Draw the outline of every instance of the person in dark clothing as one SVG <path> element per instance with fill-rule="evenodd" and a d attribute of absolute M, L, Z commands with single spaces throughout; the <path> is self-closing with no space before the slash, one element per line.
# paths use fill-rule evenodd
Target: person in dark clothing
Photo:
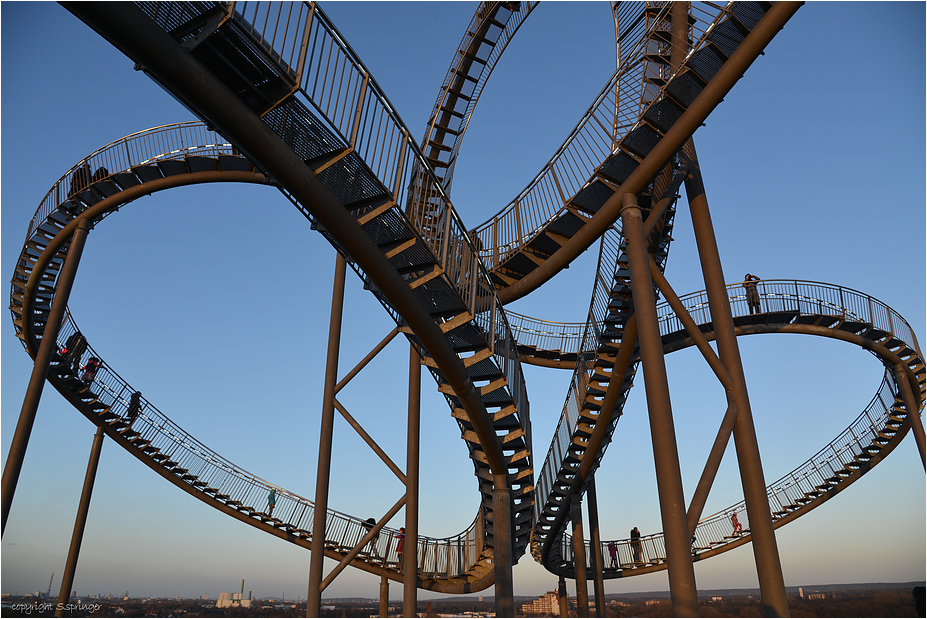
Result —
<path fill-rule="evenodd" d="M 70 366 L 75 375 L 77 374 L 80 366 L 80 360 L 86 349 L 87 344 L 85 339 L 79 331 L 75 331 L 66 341 L 64 347 L 59 350 L 59 354 L 65 358 L 65 364 Z"/>
<path fill-rule="evenodd" d="M 127 411 L 128 426 L 131 427 L 138 415 L 141 408 L 140 399 L 141 395 L 140 391 L 137 391 L 132 394 Z"/>
<path fill-rule="evenodd" d="M 86 189 L 90 185 L 92 178 L 90 166 L 86 163 L 81 166 L 73 173 L 68 196 L 72 197 L 76 194 Z"/>
<path fill-rule="evenodd" d="M 641 535 L 637 527 L 635 527 L 630 531 L 631 544 L 635 563 L 638 564 L 642 563 L 642 550 Z"/>
<path fill-rule="evenodd" d="M 89 386 L 92 384 L 101 366 L 101 363 L 99 359 L 95 357 L 91 357 L 82 369 L 84 373 L 80 379 Z"/>
<path fill-rule="evenodd" d="M 745 281 L 743 286 L 746 290 L 746 297 L 749 309 L 751 314 L 760 313 L 760 297 L 757 288 L 756 282 L 761 280 L 760 278 L 754 275 L 747 273 L 745 276 Z"/>
<path fill-rule="evenodd" d="M 377 536 L 370 540 L 365 549 L 368 555 L 379 558 L 376 547 Z M 376 521 L 372 518 L 368 518 L 367 520 L 360 522 L 365 530 L 364 536 L 375 527 Z"/>
<path fill-rule="evenodd" d="M 95 183 L 104 179 L 109 176 L 109 171 L 104 167 L 99 167 L 94 173 L 92 177 L 92 182 Z"/>

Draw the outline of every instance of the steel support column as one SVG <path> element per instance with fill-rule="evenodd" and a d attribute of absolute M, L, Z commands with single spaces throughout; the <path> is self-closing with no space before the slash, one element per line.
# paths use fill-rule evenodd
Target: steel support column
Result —
<path fill-rule="evenodd" d="M 569 607 L 567 589 L 564 576 L 559 576 L 558 589 L 558 602 L 560 614 L 561 617 L 569 617 Z"/>
<path fill-rule="evenodd" d="M 673 615 L 679 617 L 698 617 L 697 591 L 691 553 L 690 533 L 687 524 L 685 503 L 667 378 L 649 263 L 650 257 L 647 249 L 641 213 L 634 194 L 625 194 L 621 211 L 622 229 L 626 239 L 634 310 L 638 325 L 640 353 L 650 423 L 662 524 L 665 538 L 667 564 Z"/>
<path fill-rule="evenodd" d="M 511 492 L 506 475 L 494 475 L 494 485 L 492 493 L 493 503 L 493 566 L 495 579 L 494 594 L 496 617 L 514 617 L 514 587 L 512 571 L 513 565 L 513 536 L 511 510 Z"/>
<path fill-rule="evenodd" d="M 65 569 L 58 597 L 55 616 L 64 617 L 64 609 L 69 599 L 78 560 L 86 522 L 104 437 L 102 426 L 98 427 L 94 437 L 76 518 L 73 531 Z"/>
<path fill-rule="evenodd" d="M 779 555 L 772 522 L 756 433 L 750 404 L 719 252 L 694 146 L 690 140 L 686 147 L 686 155 L 690 157 L 690 176 L 685 182 L 696 239 L 719 355 L 733 381 L 730 397 L 738 409 L 733 429 L 733 435 L 745 500 L 765 615 L 787 617 L 789 613 Z"/>
<path fill-rule="evenodd" d="M 379 604 L 379 616 L 384 618 L 388 617 L 389 601 L 389 579 L 385 576 L 381 576 Z"/>
<path fill-rule="evenodd" d="M 571 494 L 571 519 L 573 527 L 572 534 L 572 539 L 574 559 L 574 575 L 576 591 L 577 611 L 577 617 L 590 617 L 587 583 L 587 575 L 585 543 L 582 522 L 582 496 L 579 492 Z"/>
<path fill-rule="evenodd" d="M 380 585 L 379 608 L 379 617 L 388 617 L 389 603 L 389 581 L 385 575 L 381 577 Z"/>
<path fill-rule="evenodd" d="M 591 542 L 591 565 L 594 576 L 595 607 L 597 617 L 605 617 L 605 601 L 602 546 L 599 524 L 595 479 L 593 475 L 587 490 L 587 505 Z"/>
<path fill-rule="evenodd" d="M 5 528 L 23 463 L 49 367 L 57 342 L 57 338 L 64 315 L 90 225 L 89 218 L 85 217 L 78 222 L 72 235 L 65 262 L 58 276 L 56 290 L 50 309 L 42 339 L 35 356 L 33 369 L 24 399 L 19 419 L 15 430 L 0 484 L 2 495 L 2 524 L 0 524 L 0 536 Z"/>
<path fill-rule="evenodd" d="M 335 270 L 324 386 L 315 499 L 307 603 L 307 617 L 320 617 L 321 590 L 325 545 L 324 546 L 332 454 L 335 388 L 337 381 L 338 362 L 342 322 L 346 268 L 346 262 L 340 254 L 336 254 Z"/>
<path fill-rule="evenodd" d="M 923 466 L 927 469 L 927 460 L 925 460 L 925 431 L 920 416 L 913 390 L 907 376 L 905 365 L 899 363 L 895 367 L 895 371 L 896 377 L 908 417 Z"/>
<path fill-rule="evenodd" d="M 421 387 L 421 358 L 414 345 L 410 345 L 409 374 L 407 450 L 406 471 L 406 488 L 404 550 L 402 566 L 403 574 L 403 611 L 405 617 L 415 617 L 417 610 L 417 551 L 419 511 L 419 470 L 420 448 L 420 409 Z"/>

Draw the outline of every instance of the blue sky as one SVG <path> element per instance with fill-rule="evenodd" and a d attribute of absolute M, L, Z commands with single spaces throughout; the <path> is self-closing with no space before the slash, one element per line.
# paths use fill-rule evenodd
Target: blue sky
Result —
<path fill-rule="evenodd" d="M 157 407 L 196 437 L 243 468 L 303 496 L 313 497 L 322 385 L 334 252 L 280 194 L 266 187 L 213 186 L 180 189 L 141 199 L 106 220 L 89 237 L 70 305 L 92 345 Z M 727 280 L 738 282 L 747 271 L 768 279 L 802 279 L 843 285 L 867 293 L 892 306 L 925 338 L 924 83 L 925 4 L 809 2 L 798 12 L 695 135 Z M 2 30 L 2 264 L 10 277 L 30 219 L 45 193 L 71 165 L 108 142 L 145 128 L 191 119 L 190 114 L 109 45 L 56 3 L 4 3 L 0 7 Z M 214 596 L 244 586 L 256 596 L 305 597 L 309 553 L 230 519 L 185 495 L 110 442 L 105 443 L 74 588 L 81 594 Z M 535 10 L 506 52 L 480 102 L 458 160 L 451 199 L 469 227 L 485 221 L 530 181 L 575 124 L 614 69 L 613 29 L 607 3 L 550 2 Z M 849 489 L 776 534 L 787 585 L 925 579 L 925 475 L 910 436 L 890 457 Z M 815 453 L 862 411 L 881 381 L 881 365 L 868 353 L 837 341 L 784 335 L 740 338 L 767 481 L 776 480 Z M 58 590 L 94 428 L 51 389 L 45 390 L 2 546 L 4 594 L 44 590 L 53 571 Z M 475 3 L 334 3 L 321 5 L 370 69 L 412 132 L 419 136 Z M 426 374 L 423 385 L 421 534 L 441 538 L 464 530 L 477 512 L 478 491 L 456 422 Z M 603 538 L 622 538 L 636 525 L 646 534 L 660 529 L 644 394 L 633 393 L 597 479 Z M 691 349 L 666 358 L 685 485 L 691 494 L 724 409 L 723 392 Z M 397 462 L 404 462 L 407 345 L 397 339 L 339 398 Z M 383 514 L 402 494 L 401 485 L 341 420 L 337 423 L 331 508 L 366 518 Z M 515 311 L 551 320 L 582 321 L 587 309 L 596 251 L 591 249 L 545 287 L 515 304 Z M 393 327 L 381 308 L 350 273 L 341 366 L 345 373 Z M 570 372 L 527 368 L 536 454 L 545 454 L 566 393 Z M 8 324 L 2 345 L 2 455 L 4 463 L 32 365 Z M 744 547 L 695 566 L 700 589 L 757 586 L 751 548 Z M 678 217 L 666 275 L 679 294 L 703 289 L 684 199 Z M 729 450 L 704 512 L 710 514 L 742 499 L 733 450 Z M 538 595 L 555 587 L 556 579 L 525 555 L 514 570 L 518 595 Z M 325 592 L 332 596 L 378 596 L 378 578 L 349 569 Z M 656 590 L 668 587 L 665 573 L 606 583 L 606 592 Z"/>

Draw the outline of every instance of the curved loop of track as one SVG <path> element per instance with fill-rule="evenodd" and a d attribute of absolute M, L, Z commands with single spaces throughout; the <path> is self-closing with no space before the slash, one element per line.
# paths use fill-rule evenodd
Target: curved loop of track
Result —
<path fill-rule="evenodd" d="M 777 528 L 800 517 L 839 493 L 875 466 L 898 445 L 910 427 L 910 414 L 919 414 L 927 401 L 927 369 L 914 332 L 905 320 L 891 308 L 868 295 L 847 288 L 820 283 L 789 280 L 764 280 L 758 284 L 762 312 L 751 314 L 741 283 L 729 285 L 728 292 L 737 334 L 786 333 L 813 335 L 841 340 L 873 353 L 887 368 L 880 387 L 868 406 L 842 433 L 800 466 L 767 487 L 770 510 Z M 641 560 L 636 561 L 630 539 L 604 541 L 598 550 L 606 578 L 620 578 L 666 569 L 662 532 L 641 539 Z M 694 559 L 702 560 L 750 542 L 749 529 L 742 534 L 732 534 L 731 515 L 736 513 L 746 523 L 743 501 L 700 520 L 695 530 Z M 553 573 L 575 578 L 572 538 L 562 527 L 542 548 L 533 543 L 532 554 Z M 657 307 L 665 353 L 674 352 L 695 344 L 667 303 Z M 713 339 L 707 296 L 702 291 L 680 299 L 707 339 Z M 569 478 L 551 478 L 547 461 L 538 476 L 539 487 L 569 487 Z M 915 395 L 917 411 L 907 411 L 898 380 L 906 381 Z M 613 413 L 614 422 L 623 412 L 619 409 Z M 539 526 L 544 526 L 544 517 L 539 515 Z M 591 557 L 587 566 L 592 578 Z M 540 515 L 545 507 L 538 503 Z M 582 421 L 574 418 L 573 425 Z"/>
<path fill-rule="evenodd" d="M 30 356 L 35 357 L 71 235 L 79 217 L 89 217 L 95 225 L 136 198 L 166 189 L 206 182 L 242 182 L 266 184 L 268 180 L 218 135 L 200 123 L 180 123 L 137 133 L 98 149 L 67 172 L 46 195 L 32 220 L 11 286 L 11 311 L 16 332 Z M 238 467 L 203 444 L 142 398 L 140 415 L 131 423 L 127 415 L 130 397 L 136 389 L 107 364 L 101 353 L 89 345 L 77 366 L 81 367 L 92 355 L 102 361 L 102 367 L 90 386 L 56 353 L 48 380 L 61 394 L 114 441 L 167 480 L 212 507 L 261 530 L 310 549 L 314 503 Z M 460 535 L 442 539 L 419 536 L 420 587 L 445 592 L 479 591 L 492 584 L 491 551 L 486 551 L 480 516 Z M 352 565 L 369 572 L 402 581 L 396 543 L 398 532 L 385 527 L 356 553 Z M 328 509 L 325 546 L 326 556 L 343 561 L 371 529 L 359 518 Z M 108 172 L 77 188 L 70 182 L 84 165 Z M 58 336 L 57 350 L 79 329 L 69 312 Z M 274 514 L 266 513 L 266 498 L 272 487 L 277 490 Z"/>

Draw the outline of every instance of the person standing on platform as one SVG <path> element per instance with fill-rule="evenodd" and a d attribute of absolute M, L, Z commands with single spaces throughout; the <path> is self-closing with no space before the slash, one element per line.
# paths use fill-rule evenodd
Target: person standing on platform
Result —
<path fill-rule="evenodd" d="M 749 310 L 751 314 L 760 313 L 760 297 L 757 288 L 756 282 L 761 280 L 760 278 L 754 275 L 747 273 L 745 276 L 745 280 L 743 286 L 746 290 L 746 297 Z"/>
<path fill-rule="evenodd" d="M 630 533 L 632 550 L 633 552 L 635 564 L 640 564 L 643 562 L 642 557 L 642 548 L 641 535 L 637 527 L 634 527 Z"/>
<path fill-rule="evenodd" d="M 267 501 L 268 503 L 268 509 L 267 511 L 268 517 L 272 517 L 272 513 L 275 505 L 276 499 L 276 489 L 272 487 L 270 490 Z"/>

